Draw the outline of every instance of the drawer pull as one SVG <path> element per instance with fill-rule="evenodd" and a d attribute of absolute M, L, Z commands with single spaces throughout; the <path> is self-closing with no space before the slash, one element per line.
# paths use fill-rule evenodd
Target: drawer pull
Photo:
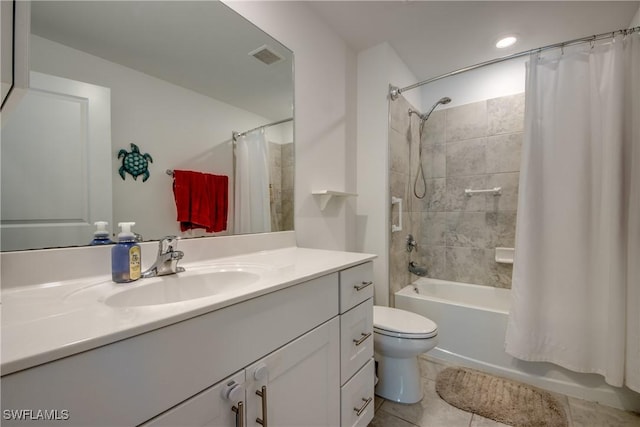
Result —
<path fill-rule="evenodd" d="M 235 427 L 244 427 L 244 411 L 243 407 L 244 405 L 242 401 L 239 401 L 237 405 L 232 407 L 232 411 L 236 414 Z"/>
<path fill-rule="evenodd" d="M 353 408 L 357 415 L 358 416 L 360 416 L 362 413 L 370 403 L 371 403 L 372 399 L 370 396 L 368 399 L 362 398 L 363 404 L 360 408 Z"/>
<path fill-rule="evenodd" d="M 371 336 L 371 333 L 361 333 L 361 338 L 359 339 L 353 339 L 353 341 L 357 347 L 358 346 L 361 345 L 365 340 Z"/>
<path fill-rule="evenodd" d="M 354 289 L 357 291 L 360 291 L 365 288 L 373 284 L 373 281 L 362 281 L 362 284 L 360 285 L 354 285 Z"/>
<path fill-rule="evenodd" d="M 262 418 L 256 418 L 256 422 L 264 427 L 267 427 L 267 387 L 262 385 L 261 389 L 256 391 L 256 395 L 260 396 L 262 401 Z"/>

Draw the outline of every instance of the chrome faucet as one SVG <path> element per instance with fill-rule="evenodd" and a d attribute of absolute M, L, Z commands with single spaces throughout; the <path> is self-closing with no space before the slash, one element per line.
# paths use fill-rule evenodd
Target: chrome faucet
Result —
<path fill-rule="evenodd" d="M 185 254 L 181 251 L 174 250 L 177 246 L 177 236 L 166 236 L 159 240 L 159 244 L 157 258 L 153 265 L 149 269 L 142 273 L 142 277 L 146 278 L 151 277 L 173 274 L 185 271 L 185 268 L 177 266 L 178 261 L 182 259 Z"/>
<path fill-rule="evenodd" d="M 415 249 L 417 252 L 418 248 L 418 247 L 417 243 L 412 234 L 408 234 L 406 238 L 406 248 L 407 252 L 411 252 Z"/>
<path fill-rule="evenodd" d="M 422 277 L 427 276 L 428 272 L 427 268 L 425 267 L 418 266 L 414 261 L 410 261 L 408 265 L 408 271 L 420 277 Z"/>

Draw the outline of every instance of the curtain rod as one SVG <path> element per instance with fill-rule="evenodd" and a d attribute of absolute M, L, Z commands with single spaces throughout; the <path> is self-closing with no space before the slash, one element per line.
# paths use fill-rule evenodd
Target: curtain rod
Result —
<path fill-rule="evenodd" d="M 389 96 L 391 100 L 396 100 L 401 93 L 435 81 L 444 78 L 456 75 L 465 72 L 504 61 L 517 58 L 539 52 L 537 53 L 551 49 L 563 48 L 571 45 L 583 43 L 594 43 L 599 40 L 610 38 L 615 38 L 615 36 L 621 34 L 625 36 L 632 34 L 636 32 L 640 32 L 640 26 L 627 29 L 623 29 L 599 34 L 554 44 L 517 53 L 487 61 L 463 68 L 435 77 L 419 82 L 403 88 L 399 88 L 395 86 L 390 85 L 389 92 Z"/>
<path fill-rule="evenodd" d="M 288 118 L 284 119 L 278 121 L 259 126 L 249 130 L 242 132 L 232 132 L 232 137 L 234 141 L 239 137 L 256 130 L 281 124 L 286 122 L 293 121 L 293 117 Z"/>

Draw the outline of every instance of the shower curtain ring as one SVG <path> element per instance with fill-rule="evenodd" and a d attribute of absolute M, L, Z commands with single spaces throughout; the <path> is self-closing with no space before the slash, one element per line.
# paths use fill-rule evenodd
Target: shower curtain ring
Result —
<path fill-rule="evenodd" d="M 594 49 L 595 46 L 596 36 L 594 35 L 591 40 L 590 43 L 590 48 L 593 49 Z"/>

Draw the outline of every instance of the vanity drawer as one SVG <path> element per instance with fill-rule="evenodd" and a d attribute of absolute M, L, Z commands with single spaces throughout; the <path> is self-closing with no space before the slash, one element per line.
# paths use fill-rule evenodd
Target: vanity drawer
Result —
<path fill-rule="evenodd" d="M 369 298 L 372 298 L 374 293 L 373 278 L 373 265 L 371 261 L 363 264 L 340 271 L 340 313 L 343 313 Z"/>
<path fill-rule="evenodd" d="M 373 355 L 373 299 L 369 298 L 364 302 L 345 313 L 340 316 L 341 350 L 341 384 L 346 383 Z"/>
<path fill-rule="evenodd" d="M 341 388 L 341 427 L 355 427 L 366 426 L 370 423 L 374 416 L 375 409 L 374 394 L 374 363 L 373 359 L 369 359 L 365 366 Z"/>

